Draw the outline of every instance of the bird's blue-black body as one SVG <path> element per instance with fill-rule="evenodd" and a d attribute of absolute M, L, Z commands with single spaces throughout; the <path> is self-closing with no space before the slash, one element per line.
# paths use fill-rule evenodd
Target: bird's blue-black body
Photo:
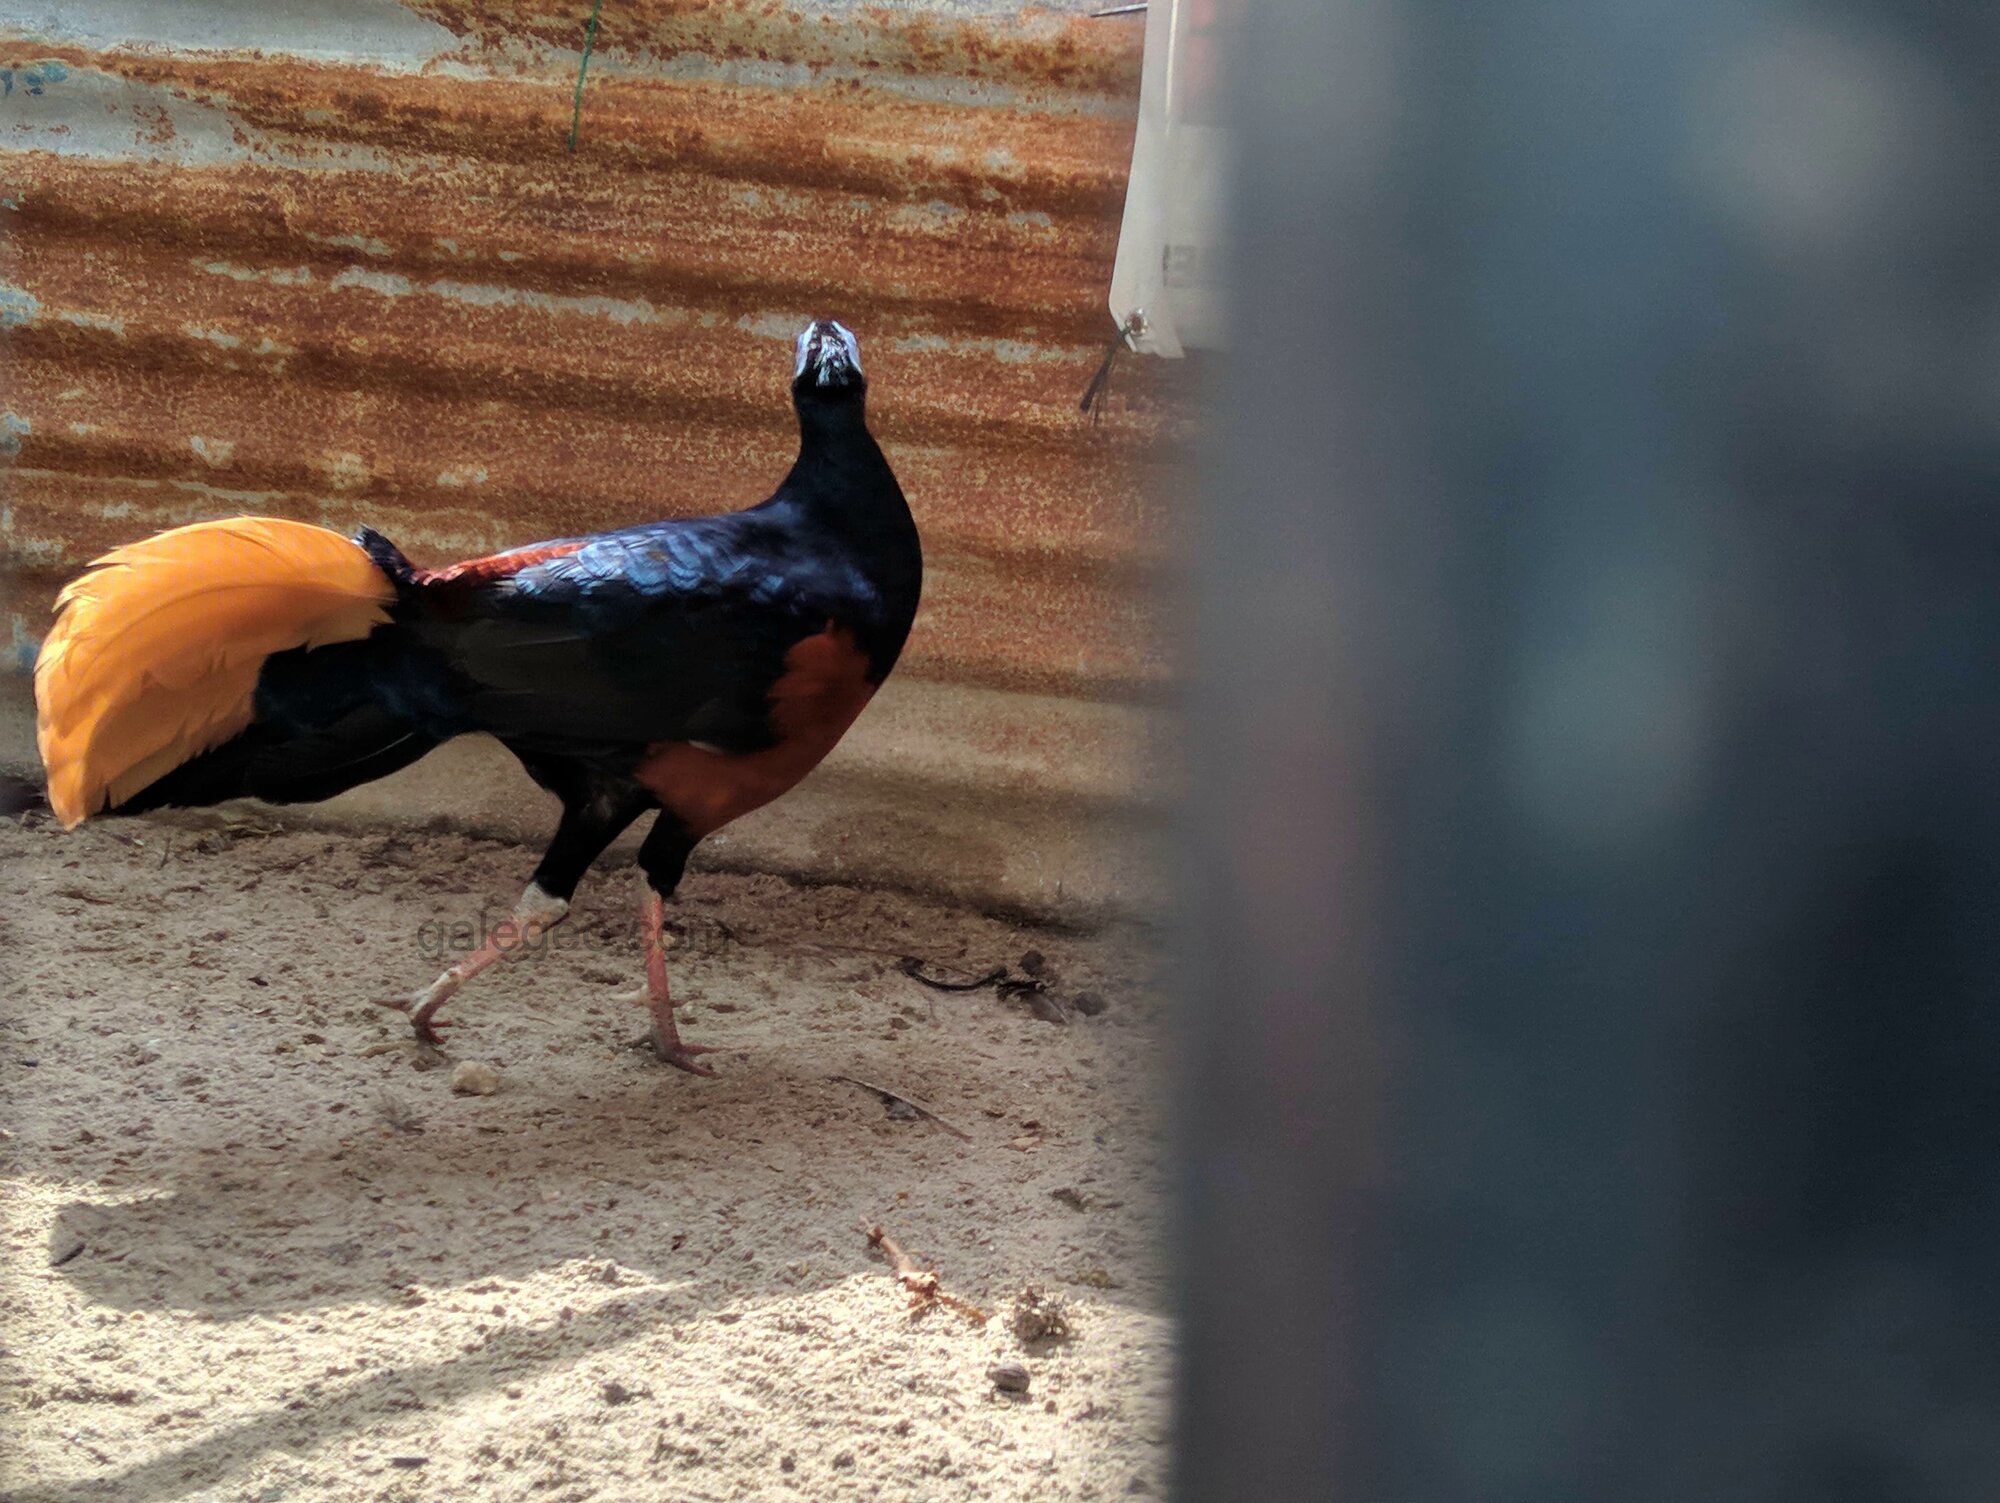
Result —
<path fill-rule="evenodd" d="M 771 499 L 740 513 L 643 525 L 592 537 L 557 540 L 442 569 L 420 569 L 372 530 L 356 539 L 396 587 L 390 621 L 364 640 L 274 654 L 259 676 L 253 725 L 231 741 L 178 767 L 121 807 L 208 803 L 245 793 L 283 802 L 322 798 L 403 767 L 453 736 L 480 730 L 499 738 L 563 804 L 562 822 L 535 879 L 544 891 L 564 899 L 615 835 L 652 807 L 663 810 L 640 855 L 655 889 L 671 894 L 693 844 L 718 824 L 780 793 L 822 757 L 897 661 L 914 618 L 923 573 L 917 532 L 895 477 L 866 426 L 860 372 L 832 356 L 809 366 L 804 339 L 793 391 L 802 434 L 799 458 Z"/>

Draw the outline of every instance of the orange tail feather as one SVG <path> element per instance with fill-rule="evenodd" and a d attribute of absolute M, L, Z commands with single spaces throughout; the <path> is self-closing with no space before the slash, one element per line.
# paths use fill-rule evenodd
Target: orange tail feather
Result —
<path fill-rule="evenodd" d="M 119 549 L 97 560 L 58 596 L 56 621 L 39 654 L 34 673 L 40 751 L 48 776 L 50 805 L 65 828 L 133 796 L 173 768 L 237 735 L 251 723 L 258 673 L 271 653 L 362 638 L 387 619 L 394 587 L 359 546 L 335 532 L 290 520 L 247 517 L 185 526 Z"/>

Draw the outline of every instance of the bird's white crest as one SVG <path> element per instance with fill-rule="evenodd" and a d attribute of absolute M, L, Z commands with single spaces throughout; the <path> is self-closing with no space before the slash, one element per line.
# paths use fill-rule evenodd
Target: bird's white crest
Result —
<path fill-rule="evenodd" d="M 809 323 L 797 338 L 794 380 L 802 377 L 810 365 L 816 365 L 817 384 L 825 385 L 835 379 L 843 362 L 847 369 L 858 375 L 862 372 L 858 341 L 853 333 L 837 321 L 828 320 Z M 837 344 L 838 353 L 829 353 L 829 343 Z M 821 330 L 831 330 L 831 340 Z"/>

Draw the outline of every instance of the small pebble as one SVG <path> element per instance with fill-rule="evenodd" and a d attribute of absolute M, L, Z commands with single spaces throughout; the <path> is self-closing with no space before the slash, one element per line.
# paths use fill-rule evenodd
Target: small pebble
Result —
<path fill-rule="evenodd" d="M 464 1095 L 491 1095 L 497 1091 L 500 1079 L 498 1072 L 491 1066 L 479 1061 L 465 1060 L 454 1066 L 450 1079 L 450 1088 L 454 1093 Z"/>
<path fill-rule="evenodd" d="M 1067 1024 L 1070 1020 L 1068 1012 L 1059 1001 L 1045 992 L 1037 990 L 1030 993 L 1028 998 L 1030 1009 L 1034 1016 L 1043 1021 L 1056 1024 Z"/>
<path fill-rule="evenodd" d="M 1070 1005 L 1073 1011 L 1084 1016 L 1091 1017 L 1102 1014 L 1109 1005 L 1100 994 L 1093 991 L 1084 991 L 1074 995 L 1070 1000 Z"/>
<path fill-rule="evenodd" d="M 1021 1362 L 1009 1360 L 996 1364 L 988 1369 L 988 1377 L 996 1389 L 1006 1392 L 1023 1393 L 1028 1391 L 1031 1379 L 1030 1371 Z"/>

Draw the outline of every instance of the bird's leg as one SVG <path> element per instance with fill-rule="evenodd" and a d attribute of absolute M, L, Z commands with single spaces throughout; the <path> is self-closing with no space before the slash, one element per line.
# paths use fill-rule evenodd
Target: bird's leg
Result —
<path fill-rule="evenodd" d="M 531 775 L 563 799 L 563 816 L 532 880 L 511 915 L 486 936 L 477 950 L 439 975 L 431 984 L 411 995 L 380 1000 L 382 1005 L 408 1013 L 418 1038 L 429 1045 L 439 1043 L 434 1015 L 462 985 L 498 960 L 516 956 L 566 916 L 570 898 L 588 867 L 644 808 L 644 797 L 628 789 L 596 787 L 567 764 L 529 765 Z"/>
<path fill-rule="evenodd" d="M 408 1013 L 418 1040 L 434 1046 L 441 1042 L 433 1019 L 440 1008 L 464 984 L 497 961 L 514 957 L 562 920 L 569 911 L 569 902 L 544 890 L 537 881 L 529 884 L 509 917 L 498 923 L 474 952 L 446 969 L 431 984 L 407 996 L 376 999 L 380 1005 Z"/>
<path fill-rule="evenodd" d="M 647 985 L 644 999 L 654 1020 L 650 1039 L 656 1057 L 691 1073 L 712 1077 L 716 1071 L 698 1061 L 701 1054 L 731 1052 L 724 1048 L 685 1043 L 679 1037 L 666 967 L 664 927 L 667 897 L 677 888 L 694 842 L 671 812 L 663 810 L 639 851 L 639 861 L 648 882 L 641 919 Z"/>
<path fill-rule="evenodd" d="M 698 1061 L 701 1054 L 731 1052 L 727 1047 L 686 1043 L 679 1037 L 666 967 L 664 925 L 666 902 L 657 892 L 649 890 L 642 906 L 647 985 L 644 999 L 653 1019 L 651 1041 L 655 1055 L 663 1061 L 698 1075 L 713 1077 L 716 1071 Z"/>

